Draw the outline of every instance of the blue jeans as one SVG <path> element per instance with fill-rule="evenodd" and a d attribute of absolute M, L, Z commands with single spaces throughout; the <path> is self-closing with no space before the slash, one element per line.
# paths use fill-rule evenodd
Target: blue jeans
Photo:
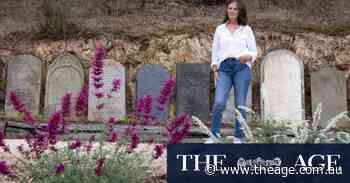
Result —
<path fill-rule="evenodd" d="M 225 108 L 227 101 L 229 97 L 230 90 L 234 87 L 235 104 L 236 109 L 238 109 L 246 120 L 246 111 L 242 109 L 237 108 L 239 106 L 246 106 L 246 101 L 248 90 L 250 84 L 251 78 L 251 71 L 248 65 L 240 63 L 238 59 L 230 58 L 222 62 L 220 66 L 219 73 L 219 79 L 217 82 L 215 93 L 215 99 L 213 107 L 213 113 L 212 120 L 213 122 L 211 131 L 215 134 L 219 134 L 220 132 L 222 118 L 222 114 Z M 235 129 L 234 136 L 238 138 L 244 138 L 244 134 L 240 124 L 236 117 L 235 122 Z"/>

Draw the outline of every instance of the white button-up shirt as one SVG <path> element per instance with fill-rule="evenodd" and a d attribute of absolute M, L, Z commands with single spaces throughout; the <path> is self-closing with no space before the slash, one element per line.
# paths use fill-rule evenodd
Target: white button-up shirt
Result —
<path fill-rule="evenodd" d="M 212 59 L 211 66 L 215 65 L 219 68 L 222 61 L 228 58 L 238 58 L 242 55 L 248 54 L 252 57 L 252 61 L 245 63 L 250 67 L 255 60 L 257 56 L 257 49 L 256 44 L 255 37 L 252 30 L 250 26 L 246 25 L 247 26 L 239 26 L 233 33 L 229 30 L 225 23 L 218 26 L 215 31 L 213 43 L 212 48 Z"/>

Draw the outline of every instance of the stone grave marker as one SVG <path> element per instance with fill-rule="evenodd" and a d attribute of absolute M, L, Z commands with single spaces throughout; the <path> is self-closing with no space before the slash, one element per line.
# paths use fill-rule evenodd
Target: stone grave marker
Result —
<path fill-rule="evenodd" d="M 312 107 L 312 111 L 315 111 L 319 103 L 322 103 L 321 122 L 320 126 L 324 127 L 327 125 L 327 121 L 338 114 L 342 112 L 347 111 L 347 98 L 346 94 L 347 90 L 346 85 L 346 76 L 344 71 L 337 70 L 335 67 L 325 67 L 318 71 L 313 72 L 310 74 L 311 78 L 311 85 Z"/>
<path fill-rule="evenodd" d="M 125 82 L 125 70 L 124 66 L 111 60 L 105 60 L 104 69 L 103 79 L 104 85 L 103 90 L 106 96 L 98 100 L 94 93 L 95 89 L 93 85 L 93 80 L 90 74 L 89 87 L 89 108 L 88 117 L 89 121 L 107 121 L 110 117 L 114 117 L 118 119 L 124 119 L 126 114 L 126 105 Z M 111 91 L 112 87 L 112 83 L 114 79 L 121 79 L 121 84 L 120 89 L 116 92 Z M 103 103 L 104 107 L 99 110 L 95 107 L 99 103 Z M 91 73 L 92 68 L 90 68 L 90 72 Z"/>
<path fill-rule="evenodd" d="M 31 55 L 20 55 L 13 60 L 8 63 L 7 70 L 7 86 L 6 91 L 7 95 L 5 106 L 5 110 L 6 116 L 11 117 L 17 117 L 17 111 L 15 111 L 8 97 L 11 91 L 15 91 L 17 95 L 20 99 L 31 112 L 35 115 L 39 114 L 40 97 L 41 87 L 42 65 L 40 59 Z"/>
<path fill-rule="evenodd" d="M 83 86 L 84 82 L 84 73 L 83 68 L 79 59 L 75 56 L 69 53 L 64 53 L 59 55 L 49 67 L 48 70 L 46 84 L 45 107 L 45 111 L 44 111 L 46 118 L 55 111 L 60 110 L 62 97 L 68 92 L 73 93 L 71 102 L 72 106 L 75 106 L 76 101 L 78 94 Z M 74 121 L 78 119 L 75 114 L 72 110 L 72 115 L 70 119 Z"/>
<path fill-rule="evenodd" d="M 303 63 L 293 52 L 286 50 L 277 50 L 269 53 L 263 60 L 261 66 L 261 102 L 262 116 L 265 120 L 270 117 L 279 120 L 287 119 L 290 120 L 304 120 L 304 76 Z"/>
<path fill-rule="evenodd" d="M 176 64 L 176 76 L 177 80 L 176 85 L 176 115 L 178 116 L 184 113 L 188 113 L 189 115 L 193 115 L 199 118 L 202 122 L 207 123 L 209 119 L 209 102 L 210 80 L 210 68 L 209 64 Z"/>
<path fill-rule="evenodd" d="M 158 103 L 157 100 L 160 95 L 160 93 L 166 81 L 171 77 L 167 69 L 162 66 L 163 65 L 155 64 L 146 64 L 138 71 L 137 76 L 137 84 L 136 82 L 137 88 L 136 90 L 137 94 L 137 101 L 138 101 L 146 95 L 152 95 L 152 110 L 153 108 L 151 115 L 155 117 L 156 119 L 157 120 L 162 121 L 168 119 L 169 109 L 169 105 L 165 106 L 165 109 L 162 111 L 157 110 Z"/>

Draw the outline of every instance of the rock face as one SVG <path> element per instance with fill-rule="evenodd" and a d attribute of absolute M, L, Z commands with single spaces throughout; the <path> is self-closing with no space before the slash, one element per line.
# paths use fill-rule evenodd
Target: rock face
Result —
<path fill-rule="evenodd" d="M 113 48 L 109 52 L 107 58 L 120 63 L 125 66 L 126 71 L 126 103 L 128 113 L 132 110 L 133 101 L 136 99 L 136 72 L 145 64 L 160 64 L 170 71 L 171 75 L 175 77 L 176 67 L 176 63 L 204 63 L 209 64 L 211 60 L 211 48 L 213 29 L 209 29 L 205 32 L 199 30 L 197 34 L 182 32 L 171 32 L 156 36 L 149 35 L 138 37 L 132 40 L 121 37 L 111 40 L 113 44 Z M 282 34 L 278 32 L 255 30 L 255 34 L 259 53 L 257 61 L 253 68 L 253 88 L 259 88 L 259 65 L 262 59 L 269 51 L 277 49 L 288 49 L 295 53 L 302 61 L 306 72 L 312 72 L 320 69 L 321 65 L 335 65 L 347 72 L 350 64 L 350 35 L 346 36 L 330 36 L 322 34 L 308 33 Z M 33 53 L 43 61 L 50 64 L 55 56 L 63 51 L 67 51 L 74 52 L 82 61 L 85 73 L 91 59 L 95 43 L 92 38 L 87 40 L 74 40 L 47 42 L 43 41 L 29 42 L 13 50 L 4 50 L 0 49 L 0 60 L 6 63 L 10 58 L 20 53 Z M 256 95 L 253 93 L 254 106 L 258 106 Z M 5 87 L 0 89 L 5 91 Z M 311 104 L 305 104 L 306 106 Z"/>

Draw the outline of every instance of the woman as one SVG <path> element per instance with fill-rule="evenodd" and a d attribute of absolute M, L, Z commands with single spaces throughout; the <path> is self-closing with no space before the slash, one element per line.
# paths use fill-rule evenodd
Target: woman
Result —
<path fill-rule="evenodd" d="M 238 0 L 229 0 L 226 5 L 226 13 L 223 24 L 219 25 L 216 29 L 213 42 L 212 51 L 212 59 L 211 68 L 214 73 L 215 84 L 216 88 L 215 95 L 215 100 L 213 108 L 213 115 L 212 120 L 213 122 L 211 130 L 215 136 L 219 138 L 223 111 L 227 102 L 231 88 L 234 87 L 235 102 L 235 106 L 242 114 L 245 119 L 246 112 L 238 106 L 246 106 L 246 99 L 251 78 L 251 67 L 257 56 L 257 51 L 255 37 L 251 28 L 247 24 L 247 12 L 245 6 Z M 236 124 L 234 136 L 234 143 L 242 143 L 244 139 L 244 134 L 241 128 L 241 126 L 237 119 L 235 121 Z M 205 143 L 214 143 L 217 138 L 209 138 Z"/>

